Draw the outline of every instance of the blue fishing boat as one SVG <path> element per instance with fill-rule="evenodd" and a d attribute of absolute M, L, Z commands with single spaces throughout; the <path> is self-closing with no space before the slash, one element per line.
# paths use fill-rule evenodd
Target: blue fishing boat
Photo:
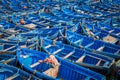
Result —
<path fill-rule="evenodd" d="M 29 32 L 23 33 L 20 34 L 15 37 L 11 38 L 11 39 L 15 38 L 13 39 L 17 39 L 21 41 L 31 41 L 29 40 L 33 41 L 37 40 L 41 37 L 46 37 L 44 38 L 52 39 L 52 40 L 56 38 L 60 37 L 60 35 L 61 35 L 59 30 L 61 30 L 61 32 L 64 32 L 64 29 L 66 29 L 66 26 L 59 26 L 61 27 L 57 27 L 45 29 L 39 29 L 33 30 Z M 71 26 L 67 26 L 67 29 L 71 29 L 73 27 Z"/>
<path fill-rule="evenodd" d="M 15 49 L 16 51 L 17 46 L 12 44 L 0 44 L 0 53 L 4 53 L 15 54 Z"/>
<path fill-rule="evenodd" d="M 25 32 L 28 32 L 30 30 L 25 28 L 15 25 L 17 24 L 15 24 L 11 23 L 4 20 L 0 22 L 1 27 L 0 25 L 0 31 L 1 31 L 7 34 L 17 34 Z"/>
<path fill-rule="evenodd" d="M 60 23 L 61 24 L 65 24 L 63 25 L 67 24 L 70 25 L 74 25 L 76 24 L 71 21 L 70 20 L 61 18 L 53 15 L 54 14 L 46 13 L 40 13 L 40 15 L 39 13 L 40 17 L 50 21 L 55 22 L 59 24 Z"/>
<path fill-rule="evenodd" d="M 0 79 L 3 80 L 25 80 L 23 79 L 28 80 L 26 79 L 33 80 L 42 80 L 38 78 L 22 70 L 12 66 L 8 65 L 0 64 Z"/>
<path fill-rule="evenodd" d="M 27 11 L 24 15 L 20 15 L 16 14 L 12 15 L 13 19 L 11 20 L 15 22 L 14 23 L 21 25 L 20 26 L 31 30 L 41 28 L 39 29 L 43 28 L 47 28 L 48 26 L 52 26 L 56 24 L 56 22 L 54 22 L 44 19 L 40 17 L 37 11 L 36 12 L 31 14 L 32 13 L 28 14 Z M 22 23 L 19 22 L 22 21 Z M 31 11 L 30 10 L 30 12 L 31 12 Z"/>
<path fill-rule="evenodd" d="M 74 64 L 68 62 L 64 60 L 59 58 L 59 57 L 51 55 L 50 56 L 43 52 L 36 51 L 34 50 L 25 49 L 21 49 L 17 51 L 17 55 L 19 63 L 25 68 L 25 70 L 29 71 L 29 72 L 33 73 L 38 77 L 45 79 L 51 80 L 58 79 L 73 80 L 87 79 L 87 80 L 91 79 L 98 80 L 105 80 L 105 77 L 102 75 L 92 71 L 88 69 L 84 68 L 80 66 L 78 66 Z M 50 64 L 47 62 L 46 64 L 46 60 L 50 58 L 54 58 L 56 63 L 58 63 L 54 65 L 57 65 L 53 67 L 53 64 L 52 66 L 50 62 Z"/>
<path fill-rule="evenodd" d="M 81 35 L 74 33 L 70 31 L 67 31 L 66 34 L 66 38 L 68 43 L 72 45 L 77 47 L 82 48 L 89 50 L 93 52 L 99 53 L 115 58 L 119 58 L 120 57 L 119 53 L 120 55 L 120 46 L 118 46 L 108 43 L 102 42 L 104 41 L 95 40 L 91 38 L 85 37 Z"/>
<path fill-rule="evenodd" d="M 74 18 L 76 17 L 66 15 L 66 14 L 59 10 L 53 10 L 52 13 L 56 16 L 67 19 L 72 20 L 76 19 Z"/>
<path fill-rule="evenodd" d="M 85 23 L 77 23 L 79 24 L 75 24 L 77 25 L 73 27 L 74 31 L 71 29 L 71 31 L 75 32 L 81 35 L 81 34 L 86 35 L 89 37 L 91 37 L 95 39 L 110 43 L 115 44 L 116 45 L 120 45 L 120 44 L 119 44 L 120 40 L 119 36 L 117 36 L 111 33 L 105 31 L 92 24 L 88 23 L 84 24 Z M 113 28 L 112 30 L 114 30 Z"/>
<path fill-rule="evenodd" d="M 56 55 L 64 59 L 72 62 L 85 67 L 92 69 L 96 71 L 98 71 L 102 73 L 109 72 L 110 69 L 114 62 L 114 59 L 113 59 L 109 57 L 104 56 L 99 54 L 96 54 L 89 52 L 88 51 L 73 47 L 74 46 L 70 46 L 59 42 L 57 42 L 47 39 L 43 39 L 41 40 L 41 44 L 42 50 L 43 50 L 49 54 Z"/>
<path fill-rule="evenodd" d="M 104 11 L 97 10 L 93 8 L 89 5 L 82 4 L 81 7 L 77 5 L 74 6 L 74 10 L 79 13 L 81 11 L 90 12 L 88 13 L 93 13 L 97 16 L 105 16 L 109 15 L 109 13 Z"/>
<path fill-rule="evenodd" d="M 37 24 L 45 26 L 53 26 L 53 24 L 58 24 L 56 22 L 50 21 L 40 17 L 39 14 L 33 14 L 35 15 L 31 14 L 33 15 L 26 15 L 28 16 L 28 20 L 32 21 L 33 23 L 37 23 Z"/>
<path fill-rule="evenodd" d="M 4 53 L 8 54 L 6 53 L 11 54 L 15 54 L 15 53 L 18 48 L 25 47 L 32 49 L 36 49 L 36 46 L 37 44 L 33 42 L 27 41 L 28 42 L 23 41 L 19 41 L 15 40 L 17 41 L 13 40 L 9 41 L 11 40 L 0 40 L 0 53 Z"/>
<path fill-rule="evenodd" d="M 61 6 L 61 11 L 65 13 L 67 15 L 73 16 L 77 18 L 91 18 L 90 15 L 83 14 L 79 14 L 76 12 L 71 11 L 69 8 L 70 7 L 63 6 L 62 8 Z"/>
<path fill-rule="evenodd" d="M 73 32 L 79 33 L 85 35 L 86 35 L 95 39 L 101 40 L 105 42 L 108 42 L 114 44 L 119 45 L 120 40 L 119 36 L 113 34 L 100 29 L 100 27 L 99 29 L 97 25 L 97 27 L 94 25 L 89 25 L 94 23 L 85 23 L 87 24 L 83 23 L 82 22 L 82 26 L 80 23 L 77 23 L 76 25 L 72 27 L 72 26 L 68 28 L 67 24 L 66 27 L 69 29 L 67 30 L 71 30 Z M 56 32 L 52 30 L 54 30 L 54 28 L 50 29 L 46 29 L 48 30 L 44 33 L 41 34 L 46 36 L 50 35 L 47 33 L 52 32 L 54 33 L 50 33 L 52 34 L 56 34 L 58 33 L 57 31 L 59 30 L 55 31 L 57 32 L 55 33 Z M 40 29 L 40 32 L 38 30 L 38 33 L 41 33 L 42 32 L 46 30 Z M 63 26 L 56 25 L 56 27 L 58 27 L 62 28 Z M 28 34 L 30 33 L 26 33 L 24 34 Z M 107 29 L 106 26 L 105 28 Z M 117 32 L 120 30 L 116 31 Z"/>
<path fill-rule="evenodd" d="M 120 42 L 120 38 L 112 34 L 106 32 L 102 30 L 96 28 L 92 29 L 94 28 L 90 26 L 92 25 L 85 26 L 81 26 L 79 22 L 77 25 L 72 27 L 73 26 L 59 26 L 59 24 L 56 28 L 44 29 L 40 29 L 32 31 L 27 33 L 23 33 L 18 36 L 20 36 L 25 39 L 30 39 L 34 38 L 39 35 L 40 36 L 45 37 L 50 39 L 54 39 L 59 37 L 61 34 L 60 35 L 60 31 L 63 32 L 64 32 L 64 31 L 66 27 L 68 31 L 69 30 L 73 32 L 75 32 L 81 35 L 82 34 L 83 35 L 87 35 L 88 37 L 92 37 L 94 39 L 100 40 L 106 42 L 117 45 L 120 45 L 119 42 Z"/>
<path fill-rule="evenodd" d="M 29 40 L 33 41 L 37 40 L 41 37 L 43 37 L 51 39 L 57 38 L 60 34 L 59 35 L 59 30 L 63 30 L 64 28 L 64 26 L 60 28 L 59 27 L 55 28 L 43 29 L 39 29 L 35 30 L 25 33 L 20 34 L 15 37 L 10 38 L 13 39 L 13 38 L 17 40 L 26 41 L 31 41 Z M 69 26 L 68 29 L 70 28 Z M 21 38 L 22 38 L 22 39 L 21 40 Z"/>
<path fill-rule="evenodd" d="M 119 9 L 111 7 L 106 6 L 103 2 L 103 4 L 99 3 L 96 4 L 94 4 L 90 6 L 95 6 L 95 8 L 100 10 L 101 9 L 104 11 L 109 12 L 113 12 L 117 11 L 115 12 L 119 11 Z"/>
<path fill-rule="evenodd" d="M 12 35 L 8 33 L 9 34 L 7 34 L 2 31 L 0 31 L 0 39 L 8 38 L 8 37 Z"/>
<path fill-rule="evenodd" d="M 16 66 L 17 62 L 16 60 L 16 56 L 11 54 L 0 54 L 0 63 L 5 64 L 7 64 Z"/>
<path fill-rule="evenodd" d="M 32 30 L 36 28 L 41 28 L 42 26 L 38 24 L 33 22 L 30 20 L 28 19 L 32 17 L 28 16 L 28 15 L 32 15 L 34 18 L 34 12 L 33 14 L 29 13 L 31 14 L 27 14 L 27 12 L 22 13 L 24 14 L 12 14 L 12 21 L 15 25 L 16 24 L 24 29 L 24 28 L 28 30 Z M 36 12 L 35 11 L 35 13 L 36 13 Z"/>
<path fill-rule="evenodd" d="M 119 27 L 117 28 L 118 27 L 114 28 L 104 24 L 100 23 L 99 27 L 101 27 L 101 29 L 111 34 L 118 36 L 120 39 L 120 28 Z"/>

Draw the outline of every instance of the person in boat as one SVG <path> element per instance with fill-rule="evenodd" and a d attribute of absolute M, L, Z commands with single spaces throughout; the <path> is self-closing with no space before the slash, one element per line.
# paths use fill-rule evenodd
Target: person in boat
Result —
<path fill-rule="evenodd" d="M 50 55 L 49 57 L 44 60 L 44 62 L 50 63 L 51 64 L 53 68 L 51 68 L 45 71 L 44 73 L 55 78 L 57 77 L 59 69 L 59 63 L 57 59 L 56 59 L 54 55 Z"/>
<path fill-rule="evenodd" d="M 44 60 L 44 62 L 46 62 L 51 63 L 53 68 L 59 65 L 59 63 L 55 57 L 54 55 L 50 55 L 49 57 Z"/>

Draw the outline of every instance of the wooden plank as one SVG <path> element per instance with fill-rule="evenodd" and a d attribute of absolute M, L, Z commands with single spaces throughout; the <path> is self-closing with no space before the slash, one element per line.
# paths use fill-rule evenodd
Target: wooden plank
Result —
<path fill-rule="evenodd" d="M 40 22 L 44 23 L 46 21 L 44 20 Z"/>
<path fill-rule="evenodd" d="M 102 60 L 100 59 L 96 65 L 97 66 L 99 66 Z"/>
<path fill-rule="evenodd" d="M 31 20 L 34 22 L 39 21 L 39 19 L 34 19 L 36 20 Z"/>
<path fill-rule="evenodd" d="M 63 48 L 59 49 L 52 53 L 54 54 L 54 55 L 59 52 L 63 50 Z"/>
<path fill-rule="evenodd" d="M 33 19 L 35 17 L 29 17 L 29 19 Z"/>
<path fill-rule="evenodd" d="M 119 36 L 120 34 L 120 32 L 116 34 L 115 35 Z"/>
<path fill-rule="evenodd" d="M 73 35 L 72 35 L 67 38 L 71 38 L 75 36 Z"/>
<path fill-rule="evenodd" d="M 42 62 L 44 61 L 40 60 L 39 61 L 29 66 L 32 68 L 37 66 Z"/>
<path fill-rule="evenodd" d="M 99 51 L 103 51 L 101 50 L 105 47 L 103 46 L 100 47 L 96 50 Z"/>
<path fill-rule="evenodd" d="M 48 48 L 52 46 L 53 45 L 48 45 L 44 48 Z"/>
<path fill-rule="evenodd" d="M 25 45 L 21 45 L 20 48 L 27 48 L 27 46 Z"/>
<path fill-rule="evenodd" d="M 13 46 L 4 50 L 3 49 L 3 53 L 5 51 L 7 51 L 17 46 Z"/>
<path fill-rule="evenodd" d="M 32 44 L 27 47 L 28 48 L 30 48 L 36 45 L 36 43 L 34 44 Z"/>
<path fill-rule="evenodd" d="M 80 57 L 76 62 L 78 63 L 79 62 L 83 62 L 84 59 L 86 55 L 84 55 Z"/>
<path fill-rule="evenodd" d="M 37 26 L 36 25 L 31 23 L 32 24 L 27 24 L 23 26 L 27 28 L 29 29 L 33 29 Z"/>
<path fill-rule="evenodd" d="M 15 60 L 15 58 L 11 58 L 11 59 L 6 60 L 1 63 L 6 64 L 14 60 Z"/>
<path fill-rule="evenodd" d="M 63 57 L 65 59 L 72 55 L 74 52 L 74 51 L 71 52 L 67 54 L 67 55 Z"/>
<path fill-rule="evenodd" d="M 45 24 L 50 24 L 50 22 L 46 22 Z"/>
<path fill-rule="evenodd" d="M 14 75 L 9 77 L 10 78 L 4 79 L 7 80 L 11 80 L 19 76 L 20 74 L 17 73 L 15 74 Z"/>
<path fill-rule="evenodd" d="M 113 32 L 115 30 L 110 30 L 109 33 Z"/>
<path fill-rule="evenodd" d="M 82 40 L 80 39 L 74 42 L 76 44 Z"/>
<path fill-rule="evenodd" d="M 14 33 L 16 32 L 18 32 L 13 29 L 9 29 L 7 30 Z"/>
<path fill-rule="evenodd" d="M 89 44 L 84 47 L 89 47 L 95 43 L 93 42 Z"/>

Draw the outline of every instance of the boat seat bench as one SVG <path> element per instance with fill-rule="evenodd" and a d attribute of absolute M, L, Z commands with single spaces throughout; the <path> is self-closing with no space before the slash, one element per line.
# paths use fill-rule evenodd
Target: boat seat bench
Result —
<path fill-rule="evenodd" d="M 14 75 L 9 77 L 10 78 L 4 79 L 7 80 L 11 80 L 19 76 L 20 74 L 17 73 L 15 74 Z"/>
<path fill-rule="evenodd" d="M 74 51 L 73 51 L 69 53 L 65 56 L 64 55 L 64 59 L 66 59 L 72 55 L 73 53 L 74 55 Z"/>
<path fill-rule="evenodd" d="M 34 63 L 31 65 L 29 66 L 32 68 L 37 66 L 43 61 L 41 60 L 37 61 L 39 62 Z"/>
<path fill-rule="evenodd" d="M 80 57 L 76 62 L 78 63 L 79 62 L 83 62 L 83 61 L 86 56 L 87 55 L 84 55 Z"/>

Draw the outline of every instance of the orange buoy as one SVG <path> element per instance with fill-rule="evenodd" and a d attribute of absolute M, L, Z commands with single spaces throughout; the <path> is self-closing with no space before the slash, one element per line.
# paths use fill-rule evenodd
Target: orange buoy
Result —
<path fill-rule="evenodd" d="M 20 24 L 24 25 L 25 23 L 25 22 L 22 18 L 20 21 Z"/>

